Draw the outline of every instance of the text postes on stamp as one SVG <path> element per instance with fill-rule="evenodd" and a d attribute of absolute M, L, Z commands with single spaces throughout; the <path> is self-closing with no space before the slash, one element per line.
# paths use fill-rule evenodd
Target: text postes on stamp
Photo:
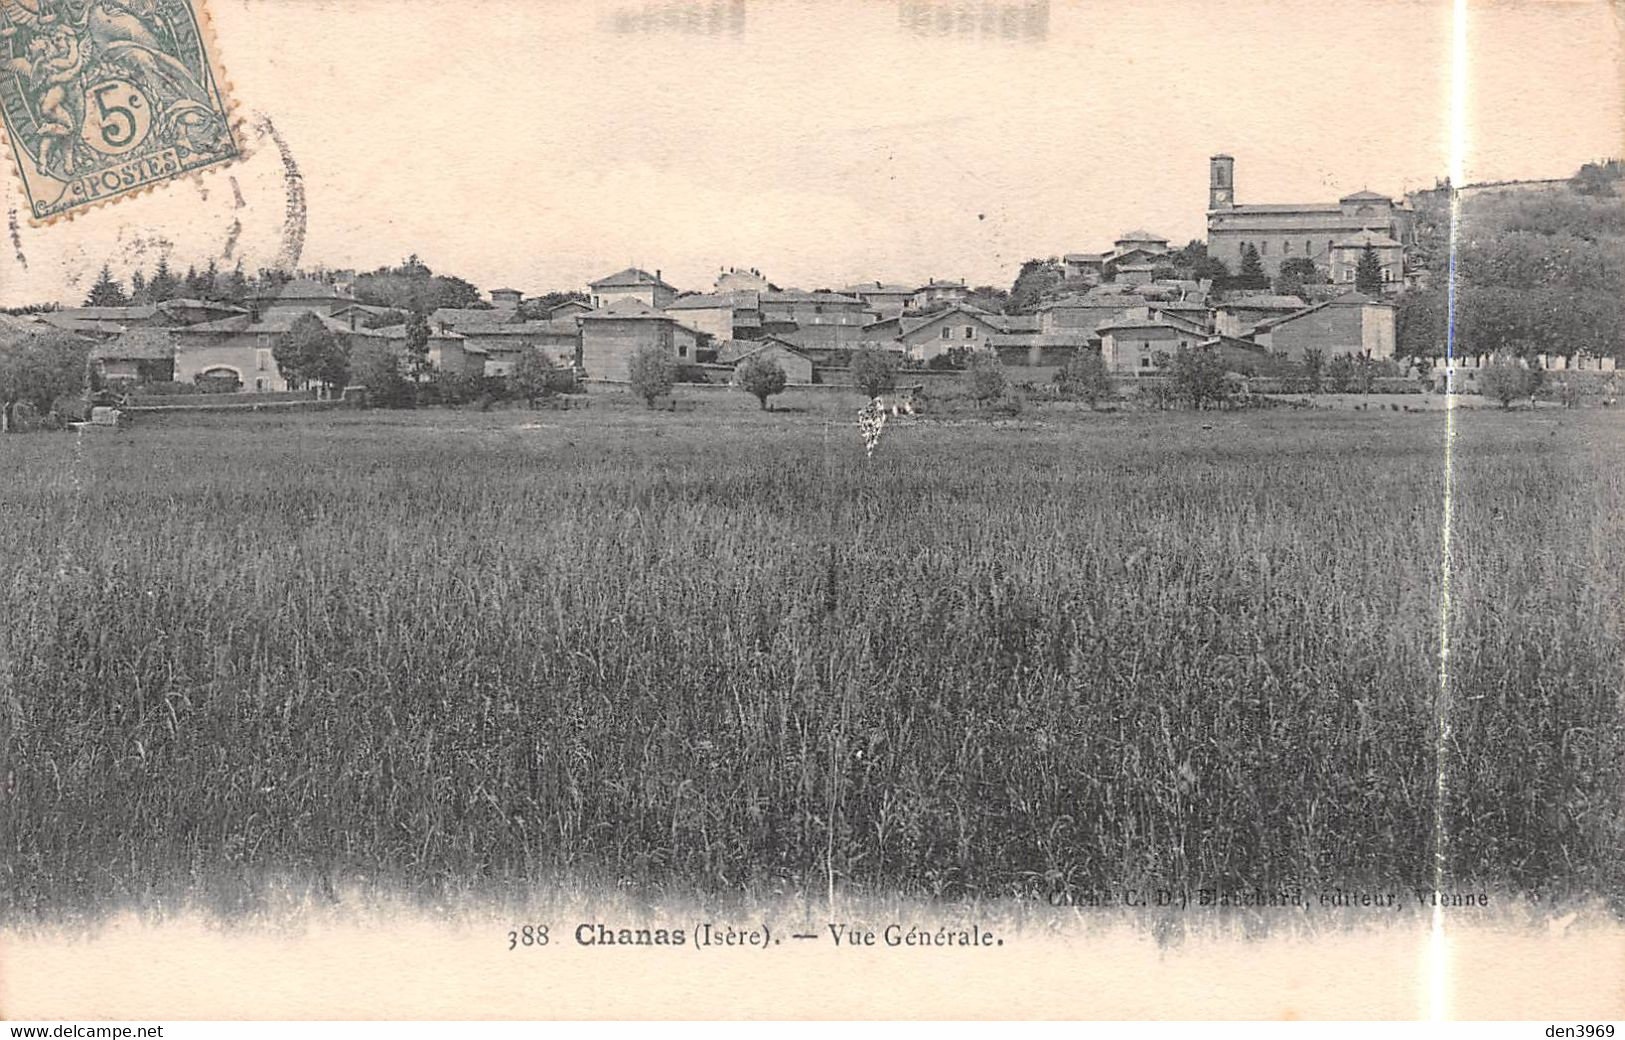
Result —
<path fill-rule="evenodd" d="M 200 0 L 0 0 L 0 110 L 13 160 L 35 224 L 239 157 L 240 147 Z"/>

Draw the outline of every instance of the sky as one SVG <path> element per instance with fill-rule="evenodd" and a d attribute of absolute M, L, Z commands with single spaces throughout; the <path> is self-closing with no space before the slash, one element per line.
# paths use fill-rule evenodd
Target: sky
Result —
<path fill-rule="evenodd" d="M 1365 187 L 1392 194 L 1430 185 L 1449 170 L 1450 0 L 1090 0 L 458 0 L 207 0 L 251 155 L 237 164 L 40 229 L 21 220 L 0 250 L 0 305 L 79 300 L 105 260 L 120 276 L 167 253 L 174 263 L 272 264 L 286 237 L 290 177 L 277 140 L 298 171 L 305 207 L 302 265 L 370 269 L 416 253 L 435 270 L 533 294 L 572 287 L 635 264 L 684 289 L 708 289 L 721 267 L 756 267 L 781 286 L 830 287 L 861 280 L 920 281 L 936 277 L 1007 286 L 1026 258 L 1105 249 L 1122 230 L 1146 229 L 1179 243 L 1203 236 L 1209 154 L 1235 156 L 1238 202 L 1323 202 Z M 1468 180 L 1568 176 L 1583 162 L 1622 153 L 1622 8 L 1604 0 L 1468 3 Z M 26 213 L 10 170 L 2 165 L 7 214 Z"/>

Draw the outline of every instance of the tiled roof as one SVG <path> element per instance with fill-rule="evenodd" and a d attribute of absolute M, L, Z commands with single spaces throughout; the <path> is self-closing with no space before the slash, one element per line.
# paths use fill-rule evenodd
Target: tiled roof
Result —
<path fill-rule="evenodd" d="M 1215 309 L 1238 310 L 1252 309 L 1259 310 L 1299 310 L 1309 305 L 1301 298 L 1291 295 L 1261 294 L 1263 295 L 1237 297 L 1217 305 Z"/>
<path fill-rule="evenodd" d="M 589 283 L 592 288 L 622 288 L 652 286 L 659 286 L 669 289 L 674 288 L 654 275 L 641 269 L 631 267 Z"/>
<path fill-rule="evenodd" d="M 173 358 L 175 354 L 174 342 L 168 330 L 157 328 L 137 328 L 125 332 L 113 339 L 95 346 L 90 350 L 90 358 L 101 360 L 165 360 Z"/>
<path fill-rule="evenodd" d="M 380 334 L 379 330 L 352 327 L 346 322 L 314 310 L 309 310 L 299 313 L 280 313 L 268 319 L 256 322 L 247 315 L 235 315 L 230 317 L 188 326 L 179 326 L 167 331 L 183 334 L 243 334 L 254 335 L 283 333 L 292 329 L 293 325 L 307 314 L 315 316 L 328 331 L 348 336 L 376 337 Z"/>
<path fill-rule="evenodd" d="M 1143 230 L 1134 230 L 1122 233 L 1115 241 L 1120 242 L 1128 241 L 1141 242 L 1160 242 L 1167 243 L 1168 239 Z"/>
<path fill-rule="evenodd" d="M 1068 253 L 1063 256 L 1063 261 L 1070 263 L 1102 263 L 1111 255 L 1111 251 L 1099 253 Z"/>
<path fill-rule="evenodd" d="M 443 324 L 453 327 L 469 325 L 492 325 L 513 322 L 516 318 L 516 313 L 513 309 L 481 308 L 448 308 L 436 309 L 428 318 L 431 326 L 438 327 Z"/>
<path fill-rule="evenodd" d="M 1259 322 L 1253 327 L 1252 332 L 1267 331 L 1291 321 L 1332 306 L 1361 306 L 1369 304 L 1393 306 L 1358 292 L 1350 292 L 1296 311 Z"/>
<path fill-rule="evenodd" d="M 580 330 L 574 319 L 559 319 L 515 322 L 499 324 L 468 326 L 461 331 L 468 336 L 506 336 L 521 337 L 533 335 L 556 335 L 576 336 Z"/>
<path fill-rule="evenodd" d="M 582 314 L 580 318 L 584 321 L 614 320 L 658 320 L 676 323 L 676 319 L 667 314 L 634 301 L 620 300 L 608 307 Z"/>
<path fill-rule="evenodd" d="M 897 284 L 885 284 L 878 282 L 856 284 L 841 288 L 839 292 L 849 296 L 872 295 L 912 295 L 918 288 Z"/>
<path fill-rule="evenodd" d="M 1146 319 L 1127 319 L 1115 320 L 1096 327 L 1094 331 L 1100 333 L 1125 330 L 1155 328 L 1159 328 L 1182 332 L 1188 332 L 1193 331 L 1184 327 L 1185 323 L 1177 324 L 1160 316 L 1156 316 Z"/>
<path fill-rule="evenodd" d="M 1392 201 L 1389 197 L 1381 194 L 1367 190 L 1362 191 L 1341 197 L 1343 198 L 1339 201 Z"/>
<path fill-rule="evenodd" d="M 922 291 L 936 288 L 939 289 L 947 289 L 956 288 L 963 289 L 968 287 L 963 282 L 959 281 L 933 279 L 922 286 L 916 291 Z"/>
<path fill-rule="evenodd" d="M 405 339 L 407 332 L 407 327 L 404 323 L 371 330 L 374 335 L 388 339 Z M 455 332 L 441 332 L 431 328 L 428 339 L 464 340 L 466 338 L 463 334 Z"/>
<path fill-rule="evenodd" d="M 675 310 L 722 309 L 726 308 L 741 309 L 752 309 L 758 306 L 759 293 L 750 291 L 738 291 L 719 293 L 694 293 L 679 297 L 666 305 L 665 310 Z"/>
<path fill-rule="evenodd" d="M 809 360 L 807 356 L 786 340 L 776 337 L 769 337 L 762 340 L 726 340 L 718 344 L 717 361 L 722 364 L 735 364 L 752 355 L 772 347 L 777 347 L 798 357 Z"/>
<path fill-rule="evenodd" d="M 123 306 L 91 306 L 64 308 L 46 313 L 72 319 L 93 320 L 107 320 L 123 322 L 148 319 L 156 314 L 158 307 L 152 304 Z"/>
<path fill-rule="evenodd" d="M 813 292 L 792 289 L 760 293 L 759 297 L 761 304 L 780 303 L 825 303 L 843 305 L 862 306 L 863 302 L 860 298 L 831 292 Z"/>

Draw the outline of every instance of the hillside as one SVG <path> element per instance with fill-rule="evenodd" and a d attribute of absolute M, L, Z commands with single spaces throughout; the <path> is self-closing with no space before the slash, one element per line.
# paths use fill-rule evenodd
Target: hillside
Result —
<path fill-rule="evenodd" d="M 1625 352 L 1625 198 L 1620 197 L 1619 165 L 1588 166 L 1572 179 L 1471 186 L 1462 190 L 1456 259 L 1457 299 L 1456 353 L 1465 355 L 1498 353 L 1618 356 Z M 1427 272 L 1429 288 L 1408 293 L 1401 304 L 1400 343 L 1402 353 L 1435 355 L 1443 352 L 1449 264 L 1447 195 L 1441 190 L 1411 196 L 1419 214 L 1419 244 L 1415 255 Z"/>

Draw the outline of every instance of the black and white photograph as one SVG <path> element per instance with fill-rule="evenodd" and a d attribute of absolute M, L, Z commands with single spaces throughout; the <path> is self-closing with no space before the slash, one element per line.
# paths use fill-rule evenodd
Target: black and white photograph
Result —
<path fill-rule="evenodd" d="M 1625 7 L 1608 0 L 575 0 L 0 0 L 0 900 L 0 1018 L 54 1024 L 206 1022 L 676 1020 L 1516 1020 L 1579 1030 L 1625 1014 Z"/>

